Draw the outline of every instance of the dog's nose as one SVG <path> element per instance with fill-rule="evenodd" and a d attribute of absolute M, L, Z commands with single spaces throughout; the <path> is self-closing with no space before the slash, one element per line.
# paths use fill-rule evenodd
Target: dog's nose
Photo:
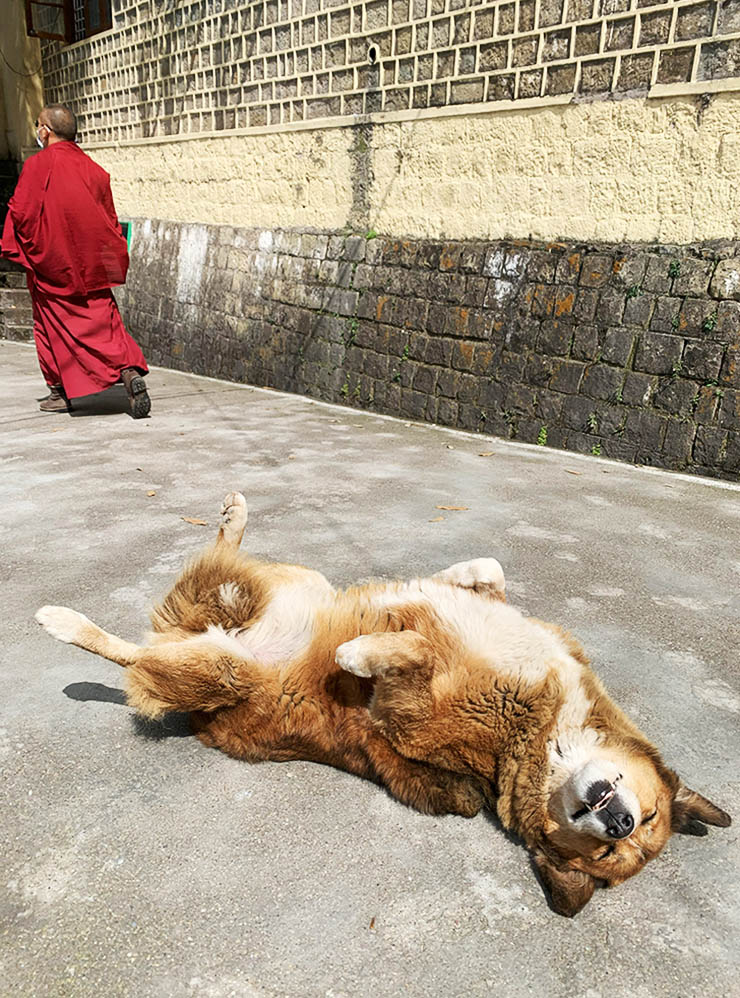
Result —
<path fill-rule="evenodd" d="M 609 836 L 616 839 L 620 839 L 629 835 L 634 830 L 634 820 L 632 816 L 629 812 L 618 810 L 611 810 L 607 808 L 608 818 L 606 831 Z"/>

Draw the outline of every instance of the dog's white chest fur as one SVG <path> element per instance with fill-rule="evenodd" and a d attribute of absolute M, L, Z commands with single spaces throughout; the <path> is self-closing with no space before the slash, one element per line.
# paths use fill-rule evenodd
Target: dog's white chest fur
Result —
<path fill-rule="evenodd" d="M 491 669 L 502 676 L 531 681 L 542 680 L 551 669 L 567 669 L 571 662 L 577 674 L 581 672 L 577 664 L 564 652 L 562 645 L 553 634 L 506 603 L 484 599 L 472 591 L 438 582 L 433 579 L 412 581 L 376 597 L 376 605 L 389 608 L 407 603 L 428 603 L 446 627 L 458 636 L 460 642 L 469 652 L 487 663 Z"/>

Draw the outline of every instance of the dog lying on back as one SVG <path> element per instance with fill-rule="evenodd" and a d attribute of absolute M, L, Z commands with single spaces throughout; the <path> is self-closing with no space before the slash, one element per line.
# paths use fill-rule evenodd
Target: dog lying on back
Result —
<path fill-rule="evenodd" d="M 425 813 L 474 815 L 486 804 L 495 809 L 503 825 L 520 836 L 531 851 L 556 911 L 572 917 L 589 901 L 596 886 L 615 886 L 639 871 L 662 850 L 671 834 L 697 821 L 727 827 L 729 815 L 681 783 L 656 750 L 610 699 L 588 666 L 582 647 L 562 629 L 524 616 L 505 603 L 503 571 L 496 560 L 484 559 L 458 564 L 430 578 L 335 590 L 321 574 L 299 566 L 263 563 L 238 552 L 247 519 L 246 501 L 240 493 L 226 496 L 217 542 L 186 568 L 162 604 L 153 610 L 151 643 L 142 647 L 108 634 L 77 611 L 44 606 L 35 616 L 50 634 L 125 666 L 128 700 L 141 714 L 154 719 L 169 711 L 190 711 L 193 728 L 201 742 L 248 761 L 303 759 L 326 763 L 381 783 L 401 801 Z"/>

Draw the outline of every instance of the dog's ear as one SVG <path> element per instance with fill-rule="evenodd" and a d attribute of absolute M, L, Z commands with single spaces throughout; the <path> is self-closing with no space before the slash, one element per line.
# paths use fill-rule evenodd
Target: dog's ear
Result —
<path fill-rule="evenodd" d="M 731 816 L 701 795 L 680 783 L 672 803 L 672 831 L 697 834 L 696 822 L 722 827 L 728 827 L 731 823 Z"/>
<path fill-rule="evenodd" d="M 569 917 L 575 916 L 588 902 L 591 898 L 597 882 L 594 877 L 581 871 L 570 869 L 561 869 L 554 864 L 542 852 L 536 852 L 534 858 L 537 870 L 550 896 L 553 909 L 559 914 Z"/>

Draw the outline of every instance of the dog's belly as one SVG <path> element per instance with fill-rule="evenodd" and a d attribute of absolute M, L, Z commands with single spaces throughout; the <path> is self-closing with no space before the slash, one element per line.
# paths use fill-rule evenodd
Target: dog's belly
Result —
<path fill-rule="evenodd" d="M 278 667 L 293 660 L 307 650 L 313 637 L 317 611 L 330 605 L 335 592 L 324 579 L 321 585 L 319 575 L 315 585 L 302 580 L 294 585 L 284 585 L 277 590 L 261 615 L 254 623 L 246 627 L 226 630 L 220 626 L 210 626 L 206 633 L 208 640 L 232 653 L 268 667 Z"/>

